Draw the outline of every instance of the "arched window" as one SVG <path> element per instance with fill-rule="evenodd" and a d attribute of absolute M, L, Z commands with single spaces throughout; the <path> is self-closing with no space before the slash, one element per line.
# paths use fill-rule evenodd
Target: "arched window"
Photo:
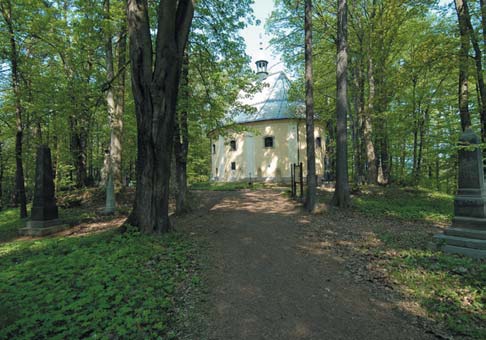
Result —
<path fill-rule="evenodd" d="M 236 142 L 235 140 L 231 140 L 230 143 L 230 150 L 232 151 L 236 151 L 237 149 Z"/>

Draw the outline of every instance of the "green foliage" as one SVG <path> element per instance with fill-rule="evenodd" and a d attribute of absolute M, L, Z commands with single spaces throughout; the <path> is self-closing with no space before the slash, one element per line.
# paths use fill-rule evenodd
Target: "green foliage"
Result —
<path fill-rule="evenodd" d="M 9 210 L 0 211 L 0 243 L 12 238 L 16 236 L 19 228 L 23 226 L 24 221 L 18 218 L 18 212 L 13 209 L 7 209 Z"/>
<path fill-rule="evenodd" d="M 394 277 L 406 283 L 409 288 L 417 298 L 421 300 L 425 307 L 444 320 L 454 331 L 480 339 L 486 337 L 486 327 L 482 326 L 486 320 L 486 294 L 483 283 L 486 278 L 486 263 L 460 257 L 425 251 L 404 251 L 401 258 L 395 260 L 391 264 L 395 270 Z M 397 270 L 401 266 L 401 270 Z"/>
<path fill-rule="evenodd" d="M 183 98 L 179 103 L 179 109 L 188 109 L 189 131 L 188 178 L 190 183 L 209 180 L 210 170 L 210 145 L 208 133 L 231 122 L 228 111 L 235 103 L 237 96 L 241 89 L 248 87 L 254 76 L 249 66 L 250 58 L 245 54 L 246 45 L 239 32 L 249 23 L 253 20 L 251 5 L 252 0 L 246 0 L 235 2 L 224 2 L 217 0 L 206 0 L 198 3 L 188 44 L 189 62 L 189 88 L 190 98 Z"/>
<path fill-rule="evenodd" d="M 377 215 L 383 215 L 405 220 L 422 220 L 437 223 L 449 223 L 452 217 L 453 205 L 453 196 L 422 188 L 402 188 L 394 187 L 388 188 L 368 187 L 363 189 L 363 195 L 355 196 L 353 200 L 358 210 L 370 216 Z"/>
<path fill-rule="evenodd" d="M 48 238 L 32 241 L 18 241 L 0 244 L 0 338 L 14 338 L 18 339 L 41 338 L 63 339 L 68 338 L 173 338 L 177 333 L 173 326 L 178 316 L 175 307 L 175 295 L 180 284 L 188 278 L 189 255 L 191 248 L 181 235 L 173 234 L 161 237 L 147 237 L 131 231 L 123 235 L 113 232 L 78 238 Z M 1 212 L 0 217 L 0 227 L 2 233 L 18 225 L 18 221 L 12 221 L 11 212 Z M 198 285 L 198 278 L 189 281 Z"/>
<path fill-rule="evenodd" d="M 357 209 L 370 216 L 388 216 L 399 219 L 395 222 L 415 221 L 416 225 L 412 228 L 408 225 L 396 224 L 397 228 L 385 229 L 378 224 L 374 229 L 382 243 L 376 251 L 392 280 L 401 287 L 400 291 L 419 304 L 427 312 L 429 317 L 442 323 L 456 334 L 469 336 L 475 339 L 486 339 L 486 290 L 484 284 L 486 277 L 486 261 L 475 260 L 465 257 L 426 250 L 432 239 L 431 229 L 427 227 L 432 223 L 449 224 L 451 220 L 453 197 L 446 194 L 421 188 L 376 188 L 372 187 L 364 190 L 363 194 L 353 200 Z"/>
<path fill-rule="evenodd" d="M 414 239 L 401 236 L 401 249 L 393 256 L 387 266 L 393 279 L 405 287 L 406 293 L 421 304 L 430 314 L 434 318 L 441 321 L 455 333 L 470 336 L 476 339 L 484 339 L 486 335 L 486 291 L 483 284 L 486 279 L 486 262 L 457 256 L 418 249 Z M 391 243 L 384 238 L 386 245 L 392 247 L 397 244 Z"/>

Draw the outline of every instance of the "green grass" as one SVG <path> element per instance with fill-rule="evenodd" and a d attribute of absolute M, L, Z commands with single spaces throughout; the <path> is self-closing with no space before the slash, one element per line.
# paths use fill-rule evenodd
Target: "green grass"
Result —
<path fill-rule="evenodd" d="M 484 284 L 486 280 L 486 263 L 467 258 L 419 249 L 411 248 L 407 250 L 401 250 L 388 262 L 388 269 L 394 279 L 405 287 L 405 293 L 415 299 L 435 319 L 440 321 L 456 334 L 465 335 L 478 339 L 486 339 L 486 292 Z"/>
<path fill-rule="evenodd" d="M 18 230 L 23 224 L 22 220 L 18 217 L 19 215 L 19 209 L 10 209 L 8 210 L 0 211 L 0 243 L 7 240 L 14 238 L 18 235 Z"/>
<path fill-rule="evenodd" d="M 477 339 L 486 339 L 486 261 L 473 260 L 465 257 L 427 250 L 427 244 L 432 241 L 430 225 L 438 223 L 448 225 L 451 221 L 453 210 L 453 196 L 420 188 L 371 188 L 364 189 L 362 194 L 353 198 L 354 206 L 364 214 L 377 217 L 385 216 L 397 219 L 396 228 L 387 228 L 375 227 L 375 232 L 384 244 L 377 250 L 385 260 L 384 264 L 392 279 L 402 287 L 404 293 L 419 303 L 430 316 L 442 323 L 455 334 L 468 336 Z M 401 228 L 400 220 L 407 221 L 418 221 L 416 227 Z"/>
<path fill-rule="evenodd" d="M 246 182 L 230 182 L 226 183 L 222 182 L 201 182 L 199 183 L 194 183 L 189 187 L 193 190 L 216 191 L 233 191 L 247 189 L 263 189 L 267 187 L 264 183 L 256 182 L 251 186 Z"/>
<path fill-rule="evenodd" d="M 24 224 L 16 217 L 17 211 L 0 211 L 0 236 L 8 236 L 0 246 L 0 339 L 25 339 L 38 338 L 61 339 L 90 338 L 104 339 L 115 338 L 159 338 L 168 339 L 177 337 L 178 314 L 176 310 L 178 290 L 182 284 L 197 284 L 199 280 L 190 273 L 192 246 L 180 235 L 174 234 L 154 237 L 144 236 L 134 232 L 120 234 L 115 231 L 77 238 L 50 237 L 37 240 L 9 240 L 10 234 Z"/>
<path fill-rule="evenodd" d="M 421 220 L 436 223 L 447 223 L 451 221 L 453 209 L 453 196 L 420 188 L 395 188 L 397 187 L 385 188 L 374 187 L 364 189 L 363 194 L 353 197 L 353 204 L 363 213 L 373 216 L 379 215 L 397 218 L 404 220 Z"/>

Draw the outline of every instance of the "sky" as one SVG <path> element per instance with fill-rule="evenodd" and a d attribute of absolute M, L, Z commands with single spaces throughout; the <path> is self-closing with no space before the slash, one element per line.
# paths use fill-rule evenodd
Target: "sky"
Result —
<path fill-rule="evenodd" d="M 253 9 L 255 18 L 260 20 L 261 24 L 258 26 L 255 25 L 249 26 L 242 31 L 242 36 L 244 37 L 247 46 L 246 51 L 248 55 L 252 58 L 252 67 L 255 69 L 254 63 L 260 54 L 259 49 L 260 41 L 263 41 L 263 45 L 265 49 L 264 54 L 269 62 L 269 70 L 273 72 L 285 70 L 284 66 L 279 55 L 275 55 L 269 45 L 270 36 L 265 34 L 264 24 L 270 15 L 274 7 L 274 0 L 254 0 Z M 439 5 L 449 5 L 453 0 L 440 0 Z M 259 38 L 263 35 L 263 39 Z"/>
<path fill-rule="evenodd" d="M 255 25 L 249 26 L 242 31 L 242 35 L 246 42 L 247 47 L 246 51 L 249 56 L 252 57 L 252 67 L 255 68 L 254 63 L 261 53 L 259 51 L 260 41 L 263 41 L 264 51 L 264 55 L 269 62 L 269 70 L 272 72 L 280 71 L 284 69 L 284 65 L 280 61 L 280 57 L 272 54 L 272 50 L 269 46 L 269 41 L 271 37 L 265 34 L 264 24 L 270 15 L 274 7 L 274 3 L 273 0 L 254 0 L 253 9 L 255 18 L 260 20 L 261 24 L 258 26 Z M 261 35 L 264 39 L 259 39 Z"/>

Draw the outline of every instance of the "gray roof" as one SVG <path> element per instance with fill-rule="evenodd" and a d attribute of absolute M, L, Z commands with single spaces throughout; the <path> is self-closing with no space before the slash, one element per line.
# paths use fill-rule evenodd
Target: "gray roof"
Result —
<path fill-rule="evenodd" d="M 302 115 L 303 104 L 298 102 L 289 102 L 288 93 L 290 86 L 290 82 L 284 72 L 279 72 L 268 75 L 262 82 L 262 87 L 261 91 L 251 95 L 243 91 L 239 95 L 238 103 L 253 108 L 255 112 L 245 112 L 233 110 L 233 121 L 236 123 L 245 123 L 268 120 L 285 119 L 294 118 Z"/>

